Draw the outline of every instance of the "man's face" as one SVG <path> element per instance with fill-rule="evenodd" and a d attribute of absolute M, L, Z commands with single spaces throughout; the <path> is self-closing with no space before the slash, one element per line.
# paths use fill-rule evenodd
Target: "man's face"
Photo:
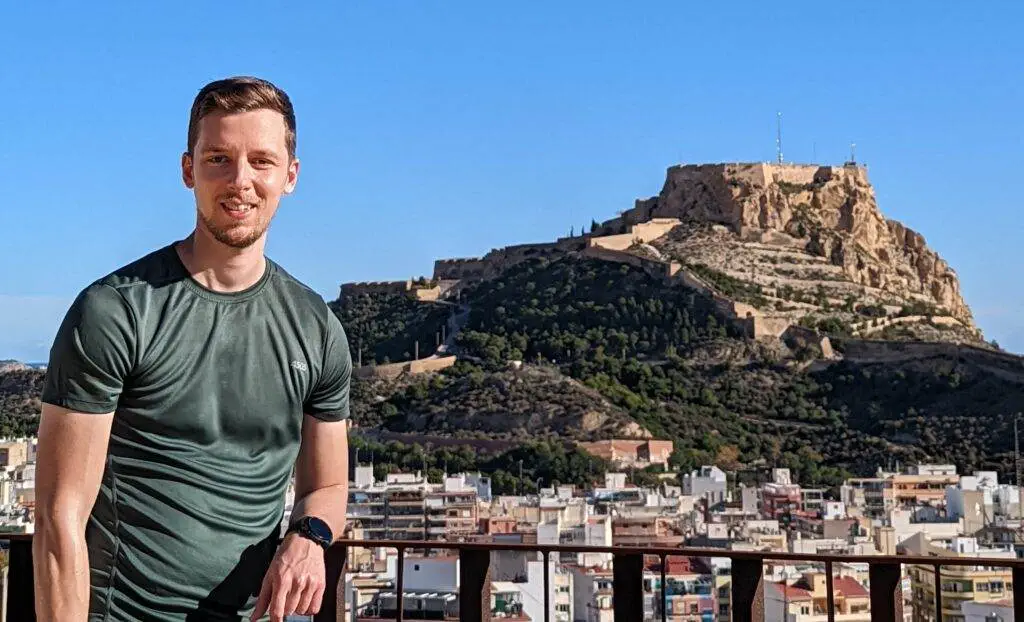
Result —
<path fill-rule="evenodd" d="M 264 235 L 277 209 L 281 196 L 292 192 L 297 181 L 299 161 L 289 157 L 286 141 L 286 125 L 283 115 L 275 111 L 263 109 L 239 113 L 214 112 L 201 119 L 197 140 L 191 155 L 187 153 L 182 156 L 183 181 L 187 187 L 194 190 L 198 215 L 198 226 L 204 228 L 218 241 L 231 247 L 241 249 L 249 247 Z"/>

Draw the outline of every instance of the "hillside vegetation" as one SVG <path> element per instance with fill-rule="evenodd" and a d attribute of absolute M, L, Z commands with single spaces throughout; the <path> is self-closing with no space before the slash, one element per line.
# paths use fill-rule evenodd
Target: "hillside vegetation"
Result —
<path fill-rule="evenodd" d="M 780 343 L 742 337 L 704 295 L 677 284 L 670 286 L 637 268 L 567 255 L 557 260 L 532 259 L 464 292 L 463 301 L 472 309 L 456 341 L 461 362 L 446 372 L 353 383 L 354 447 L 380 471 L 424 468 L 435 481 L 445 471 L 480 470 L 493 474 L 497 492 L 531 489 L 556 482 L 584 484 L 599 478 L 608 465 L 577 450 L 575 440 L 650 436 L 674 440 L 673 466 L 686 470 L 711 462 L 730 470 L 787 466 L 806 484 L 834 485 L 850 474 L 868 475 L 879 466 L 930 460 L 955 463 L 961 470 L 997 469 L 1007 476 L 1012 470 L 1012 416 L 1024 401 L 1024 366 L 1014 357 L 951 347 L 912 356 L 892 345 L 897 358 L 853 356 L 838 362 L 808 364 L 806 352 L 792 352 Z M 418 302 L 401 295 L 374 295 L 331 303 L 345 324 L 354 352 L 361 343 L 365 362 L 410 359 L 414 340 L 421 339 L 421 353 L 427 355 L 452 306 Z M 35 432 L 43 371 L 19 370 L 0 374 L 0 432 L 9 435 Z M 376 430 L 424 440 L 413 442 L 378 442 L 367 435 Z M 473 447 L 429 447 L 430 438 L 460 439 Z M 479 439 L 501 440 L 499 446 L 472 445 Z M 638 473 L 634 481 L 652 480 L 653 474 Z M 838 347 L 854 353 L 856 340 Z"/>

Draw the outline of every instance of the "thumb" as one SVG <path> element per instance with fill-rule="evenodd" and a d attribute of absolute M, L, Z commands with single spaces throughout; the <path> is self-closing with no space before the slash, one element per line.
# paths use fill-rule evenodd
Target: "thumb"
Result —
<path fill-rule="evenodd" d="M 250 617 L 250 622 L 254 622 L 266 614 L 270 604 L 273 590 L 269 581 L 264 580 L 256 605 Z"/>

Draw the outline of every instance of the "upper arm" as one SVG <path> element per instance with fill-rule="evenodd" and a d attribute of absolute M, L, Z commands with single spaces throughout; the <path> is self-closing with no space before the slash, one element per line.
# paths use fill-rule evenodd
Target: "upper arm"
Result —
<path fill-rule="evenodd" d="M 296 498 L 300 498 L 313 491 L 326 487 L 346 484 L 348 477 L 347 420 L 350 412 L 349 403 L 351 372 L 351 360 L 347 338 L 339 319 L 328 309 L 322 362 L 317 382 L 303 407 L 304 412 L 301 443 L 296 465 Z"/>
<path fill-rule="evenodd" d="M 348 462 L 347 421 L 343 420 L 334 422 L 324 421 L 308 415 L 303 417 L 301 445 L 296 463 L 296 499 L 300 499 L 313 491 L 328 487 L 348 484 Z"/>
<path fill-rule="evenodd" d="M 49 520 L 61 525 L 84 530 L 86 521 L 98 494 L 105 466 L 107 449 L 114 413 L 81 413 L 50 404 L 43 404 L 38 436 L 36 479 L 36 519 Z"/>
<path fill-rule="evenodd" d="M 43 402 L 78 412 L 98 414 L 114 412 L 126 379 L 133 368 L 136 357 L 137 328 L 133 313 L 119 292 L 108 285 L 94 284 L 83 291 L 73 303 L 60 326 L 51 349 L 42 396 Z"/>
<path fill-rule="evenodd" d="M 350 410 L 349 405 L 350 384 L 352 368 L 351 357 L 347 337 L 339 319 L 331 311 L 327 310 L 326 332 L 323 349 L 323 357 L 317 382 L 303 406 L 303 412 L 323 421 L 337 421 L 348 418 Z"/>
<path fill-rule="evenodd" d="M 101 483 L 114 413 L 125 382 L 133 367 L 136 356 L 136 325 L 134 315 L 119 292 L 110 286 L 94 283 L 77 297 L 64 318 L 51 349 L 42 395 L 43 406 L 39 428 L 36 481 L 37 517 L 66 524 L 67 520 L 79 521 L 82 529 L 95 501 Z"/>

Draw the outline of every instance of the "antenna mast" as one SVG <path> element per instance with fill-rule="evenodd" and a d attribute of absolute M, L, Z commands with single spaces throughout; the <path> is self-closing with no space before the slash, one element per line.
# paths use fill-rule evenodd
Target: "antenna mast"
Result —
<path fill-rule="evenodd" d="M 1018 424 L 1020 416 L 1020 413 L 1016 413 L 1014 417 L 1014 454 L 1015 476 L 1015 484 L 1019 487 L 1021 486 L 1022 474 L 1022 468 L 1020 456 L 1019 438 L 1018 431 Z"/>
<path fill-rule="evenodd" d="M 852 164 L 856 164 L 855 149 L 856 145 L 855 143 L 851 143 L 851 152 L 850 161 Z"/>
<path fill-rule="evenodd" d="M 782 165 L 783 161 L 782 139 L 781 136 L 781 123 L 782 115 L 780 110 L 777 114 L 777 162 Z"/>

